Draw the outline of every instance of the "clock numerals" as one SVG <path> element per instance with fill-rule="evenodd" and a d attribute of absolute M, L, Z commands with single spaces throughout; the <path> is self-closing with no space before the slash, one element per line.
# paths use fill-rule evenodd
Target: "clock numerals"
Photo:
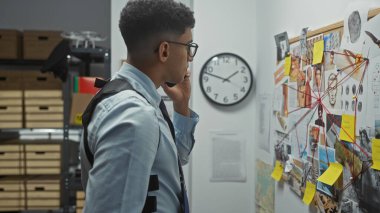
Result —
<path fill-rule="evenodd" d="M 228 64 L 229 62 L 230 64 L 230 57 L 226 56 L 223 57 L 223 62 Z"/>
<path fill-rule="evenodd" d="M 204 76 L 203 79 L 205 82 L 208 82 L 209 79 L 208 76 Z"/>
<path fill-rule="evenodd" d="M 224 106 L 230 106 L 238 103 L 245 99 L 252 88 L 253 80 L 252 72 L 248 64 L 243 59 L 236 55 L 229 53 L 222 53 L 214 56 L 207 61 L 206 62 L 201 70 L 200 77 L 200 85 L 203 93 L 210 102 Z"/>
<path fill-rule="evenodd" d="M 206 72 L 208 73 L 212 73 L 213 71 L 213 67 L 212 66 L 208 66 L 207 68 L 206 66 Z"/>
<path fill-rule="evenodd" d="M 245 69 L 246 71 L 246 67 L 244 65 L 242 68 L 241 66 L 241 71 L 239 72 L 244 73 L 246 73 Z"/>

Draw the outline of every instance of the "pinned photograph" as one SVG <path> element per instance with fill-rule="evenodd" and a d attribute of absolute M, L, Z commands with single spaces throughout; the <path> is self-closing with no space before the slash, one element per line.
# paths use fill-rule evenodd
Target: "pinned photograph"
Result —
<path fill-rule="evenodd" d="M 321 175 L 328 169 L 330 161 L 331 162 L 335 162 L 335 149 L 328 147 L 322 146 L 318 146 L 319 151 L 319 162 L 320 160 L 319 167 L 319 175 Z M 331 197 L 334 197 L 335 195 L 335 190 L 333 186 L 330 186 L 321 182 L 318 182 L 317 185 L 317 190 L 318 190 Z"/>
<path fill-rule="evenodd" d="M 326 144 L 322 144 L 325 145 L 327 145 L 329 147 L 334 147 L 335 144 L 338 140 L 339 142 L 339 136 L 341 128 L 342 117 L 341 115 L 327 114 L 326 115 Z"/>
<path fill-rule="evenodd" d="M 300 39 L 301 53 L 302 55 L 306 54 L 307 48 L 306 39 L 307 41 L 307 35 L 308 27 L 304 28 L 303 28 L 301 32 Z"/>
<path fill-rule="evenodd" d="M 290 50 L 290 48 L 289 44 L 288 35 L 286 31 L 285 32 L 275 35 L 275 39 L 277 50 L 277 60 L 278 62 L 284 59 L 288 54 Z"/>
<path fill-rule="evenodd" d="M 324 70 L 335 70 L 336 68 L 334 63 L 334 59 L 335 53 L 339 50 L 340 42 L 341 31 L 338 30 L 324 35 L 324 43 L 325 47 L 324 52 L 325 50 L 324 57 Z"/>

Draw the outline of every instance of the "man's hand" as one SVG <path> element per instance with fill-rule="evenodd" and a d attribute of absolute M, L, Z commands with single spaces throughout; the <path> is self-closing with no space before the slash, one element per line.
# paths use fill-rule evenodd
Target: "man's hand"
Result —
<path fill-rule="evenodd" d="M 190 78 L 190 72 L 187 72 L 187 73 L 184 79 L 181 83 L 176 84 L 176 86 L 172 87 L 167 86 L 166 84 L 161 85 L 166 94 L 172 99 L 174 108 L 175 111 L 185 116 L 190 116 L 190 111 L 188 106 L 190 98 L 191 90 L 191 86 L 189 76 Z"/>

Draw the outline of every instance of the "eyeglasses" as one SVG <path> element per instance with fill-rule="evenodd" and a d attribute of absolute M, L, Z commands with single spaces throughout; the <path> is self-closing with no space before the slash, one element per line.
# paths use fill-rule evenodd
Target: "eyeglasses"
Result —
<path fill-rule="evenodd" d="M 196 53 L 199 46 L 197 46 L 199 45 L 193 42 L 189 43 L 184 43 L 173 41 L 165 41 L 169 43 L 176 44 L 186 46 L 187 46 L 187 50 L 188 54 L 190 57 L 194 57 Z"/>

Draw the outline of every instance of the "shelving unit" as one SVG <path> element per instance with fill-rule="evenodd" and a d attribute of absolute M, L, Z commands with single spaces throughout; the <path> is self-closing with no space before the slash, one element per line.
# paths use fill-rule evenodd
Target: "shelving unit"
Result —
<path fill-rule="evenodd" d="M 73 128 L 78 128 L 78 126 L 74 126 L 70 125 L 71 90 L 72 84 L 72 80 L 74 76 L 91 76 L 90 64 L 95 63 L 102 63 L 104 66 L 104 76 L 98 76 L 106 79 L 110 78 L 111 73 L 110 70 L 110 52 L 108 49 L 98 48 L 93 49 L 91 48 L 76 48 L 72 50 L 72 55 L 82 60 L 82 68 L 80 71 L 71 69 L 70 64 L 70 60 L 68 60 L 68 65 L 69 75 L 66 82 L 64 82 L 63 99 L 64 97 L 64 119 L 63 138 L 63 142 L 62 153 L 70 153 L 69 145 L 70 139 L 69 141 L 70 134 L 69 130 Z M 78 172 L 70 173 L 70 166 L 64 156 L 62 163 L 62 172 L 61 176 L 62 178 L 61 203 L 63 208 L 63 212 L 73 212 L 76 201 L 69 198 L 76 198 L 77 191 L 83 190 L 81 186 L 81 181 Z M 70 59 L 73 57 L 67 57 Z"/>
<path fill-rule="evenodd" d="M 62 212 L 67 213 L 76 212 L 76 197 L 77 191 L 81 190 L 81 186 L 79 164 L 79 140 L 81 136 L 81 126 L 70 126 L 70 115 L 72 91 L 72 80 L 74 76 L 91 76 L 91 64 L 100 64 L 104 66 L 102 75 L 96 77 L 101 77 L 106 79 L 110 78 L 110 53 L 109 49 L 99 48 L 72 48 L 71 54 L 67 58 L 67 67 L 69 71 L 66 81 L 62 85 L 63 113 L 63 128 L 34 128 L 36 129 L 24 128 L 0 129 L 0 145 L 3 145 L 2 140 L 8 143 L 25 144 L 34 144 L 30 139 L 37 140 L 45 144 L 50 143 L 60 144 L 60 172 L 59 177 L 60 181 L 59 190 L 59 209 L 49 209 L 48 212 Z M 31 68 L 37 69 L 41 68 L 45 61 L 39 60 L 0 60 L 0 69 L 3 68 L 7 69 L 16 67 L 21 70 L 27 70 Z M 27 185 L 25 178 L 30 177 L 25 173 L 18 178 L 23 178 L 23 185 Z M 36 212 L 31 210 L 14 209 L 15 211 L 30 212 Z M 14 176 L 9 176 L 9 178 L 17 178 Z M 80 59 L 80 63 L 74 58 Z M 20 202 L 25 200 L 20 198 Z M 27 145 L 19 145 L 25 147 Z"/>

